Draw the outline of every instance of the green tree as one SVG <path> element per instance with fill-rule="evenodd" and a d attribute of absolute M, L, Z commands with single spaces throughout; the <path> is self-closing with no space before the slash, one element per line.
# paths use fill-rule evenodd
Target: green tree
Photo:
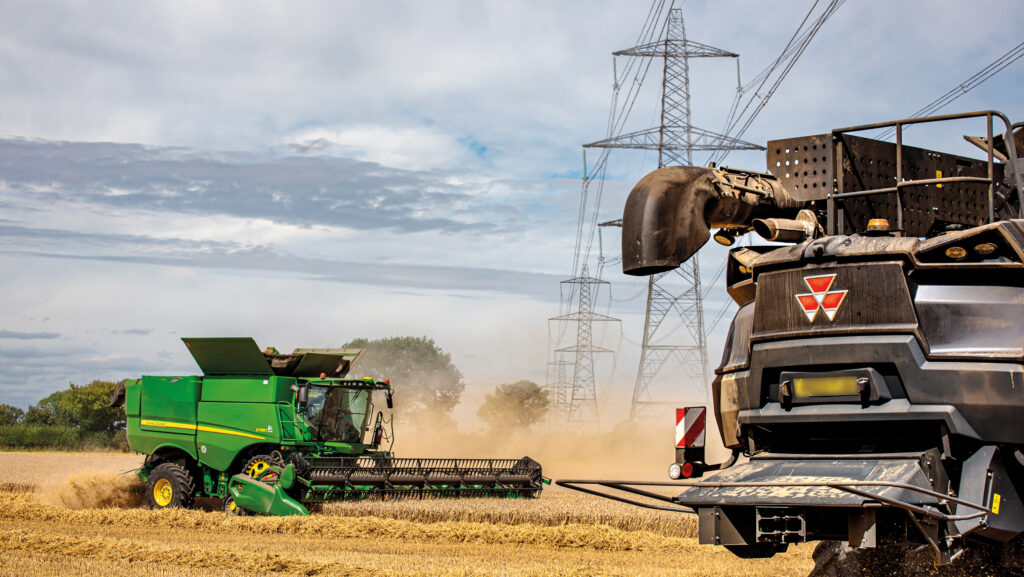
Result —
<path fill-rule="evenodd" d="M 514 383 L 497 385 L 493 394 L 487 394 L 484 402 L 478 410 L 478 417 L 490 426 L 491 430 L 520 429 L 525 429 L 542 420 L 547 413 L 550 405 L 549 393 L 535 383 L 525 380 L 521 380 Z"/>
<path fill-rule="evenodd" d="M 57 423 L 92 432 L 112 432 L 124 428 L 125 424 L 124 410 L 120 407 L 113 408 L 109 407 L 109 402 L 117 383 L 106 381 L 95 380 L 84 386 L 72 385 L 64 392 L 57 403 Z"/>
<path fill-rule="evenodd" d="M 19 423 L 23 418 L 25 413 L 22 409 L 6 404 L 0 404 L 0 425 L 11 425 Z"/>
<path fill-rule="evenodd" d="M 57 424 L 56 407 L 59 400 L 63 395 L 65 391 L 58 391 L 42 399 L 35 405 L 30 406 L 25 415 L 22 422 L 27 425 L 44 425 L 51 426 Z"/>
<path fill-rule="evenodd" d="M 426 337 L 393 337 L 376 340 L 356 339 L 344 345 L 347 348 L 365 348 L 365 352 L 353 367 L 351 374 L 381 379 L 388 378 L 395 387 L 396 409 L 405 412 L 425 412 L 440 416 L 447 416 L 458 403 L 465 386 L 462 373 L 452 362 L 450 354 L 443 351 L 433 340 Z"/>
<path fill-rule="evenodd" d="M 95 380 L 87 385 L 81 386 L 72 383 L 68 389 L 55 392 L 39 401 L 36 405 L 30 407 L 23 420 L 27 424 L 57 425 L 70 427 L 92 432 L 112 432 L 124 428 L 125 422 L 123 408 L 110 408 L 108 404 L 116 384 L 112 382 Z"/>

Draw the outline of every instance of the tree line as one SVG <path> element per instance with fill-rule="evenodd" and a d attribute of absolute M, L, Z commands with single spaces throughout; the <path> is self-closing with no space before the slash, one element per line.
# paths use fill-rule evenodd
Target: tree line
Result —
<path fill-rule="evenodd" d="M 356 339 L 345 344 L 344 348 L 362 348 L 366 351 L 353 367 L 353 376 L 389 378 L 395 387 L 396 412 L 413 429 L 427 426 L 456 428 L 457 424 L 451 414 L 466 387 L 463 376 L 448 354 L 428 337 L 393 337 L 376 340 Z M 86 385 L 70 384 L 68 388 L 50 394 L 25 410 L 6 404 L 0 404 L 0 447 L 76 449 L 81 448 L 117 448 L 128 450 L 124 430 L 126 422 L 123 408 L 110 408 L 109 402 L 117 383 L 111 381 L 95 380 Z M 491 430 L 525 429 L 539 422 L 546 416 L 550 403 L 547 392 L 531 381 L 522 380 L 499 385 L 486 398 L 476 414 Z"/>
<path fill-rule="evenodd" d="M 40 448 L 75 449 L 86 448 L 113 448 L 127 450 L 128 446 L 124 432 L 125 417 L 122 409 L 108 407 L 116 382 L 96 380 L 86 385 L 78 385 L 71 383 L 67 389 L 57 391 L 45 397 L 26 411 L 7 404 L 0 405 L 0 446 L 25 449 Z"/>

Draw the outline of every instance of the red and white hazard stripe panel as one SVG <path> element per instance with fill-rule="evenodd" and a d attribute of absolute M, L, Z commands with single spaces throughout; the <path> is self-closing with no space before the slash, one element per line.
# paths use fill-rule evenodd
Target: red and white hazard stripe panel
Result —
<path fill-rule="evenodd" d="M 703 448 L 705 443 L 705 407 L 692 407 L 688 408 L 676 408 L 676 434 L 675 432 L 676 447 L 681 448 Z"/>

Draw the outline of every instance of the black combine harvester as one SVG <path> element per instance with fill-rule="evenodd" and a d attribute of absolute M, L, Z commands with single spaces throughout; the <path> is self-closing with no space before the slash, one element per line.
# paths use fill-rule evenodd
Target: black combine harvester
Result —
<path fill-rule="evenodd" d="M 819 135 L 768 142 L 768 173 L 712 167 L 667 167 L 648 174 L 631 190 L 623 216 L 623 269 L 627 275 L 651 275 L 679 267 L 712 236 L 727 246 L 748 230 L 785 245 L 732 248 L 727 263 L 727 290 L 738 306 L 712 387 L 714 414 L 724 443 L 734 457 L 721 465 L 705 463 L 703 448 L 678 449 L 672 477 L 708 477 L 670 482 L 561 480 L 558 484 L 647 507 L 697 513 L 700 544 L 723 545 L 741 557 L 769 557 L 795 543 L 818 540 L 844 542 L 851 549 L 899 550 L 930 547 L 938 564 L 949 563 L 969 548 L 998 552 L 1019 551 L 1024 522 L 1024 224 L 1021 150 L 1024 131 L 999 112 L 987 111 L 850 127 Z M 966 119 L 985 119 L 987 136 L 965 138 L 986 152 L 982 160 L 902 145 L 906 125 Z M 855 132 L 895 127 L 896 143 L 855 136 Z M 667 484 L 679 492 L 670 498 L 650 488 Z M 608 488 L 643 496 L 643 501 L 605 492 Z"/>

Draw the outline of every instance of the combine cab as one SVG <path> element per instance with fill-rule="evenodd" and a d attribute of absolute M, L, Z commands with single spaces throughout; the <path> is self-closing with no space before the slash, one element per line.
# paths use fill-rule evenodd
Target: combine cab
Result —
<path fill-rule="evenodd" d="M 196 496 L 223 498 L 226 511 L 237 514 L 252 512 L 279 515 L 306 515 L 310 504 L 347 499 L 413 497 L 535 497 L 541 492 L 543 479 L 540 465 L 531 459 L 426 459 L 396 458 L 381 444 L 390 437 L 391 418 L 375 408 L 374 395 L 383 395 L 388 410 L 394 405 L 390 381 L 345 378 L 361 349 L 298 349 L 291 354 L 261 352 L 251 338 L 183 339 L 204 374 L 200 376 L 172 377 L 147 376 L 121 383 L 110 405 L 126 407 L 128 442 L 134 450 L 148 455 L 138 477 L 146 484 L 146 499 L 151 508 L 189 506 Z"/>
<path fill-rule="evenodd" d="M 953 560 L 969 545 L 982 543 L 1001 548 L 1020 541 L 1024 526 L 1024 228 L 1020 160 L 1021 132 L 997 111 L 856 126 L 827 134 L 769 142 L 767 174 L 712 167 L 668 167 L 649 174 L 630 193 L 623 217 L 623 264 L 626 274 L 648 275 L 670 270 L 688 259 L 712 236 L 727 245 L 749 230 L 784 245 L 732 248 L 727 263 L 728 292 L 739 306 L 712 387 L 715 420 L 733 459 L 721 464 L 705 464 L 703 448 L 688 441 L 683 418 L 683 443 L 670 473 L 678 482 L 558 481 L 593 493 L 597 485 L 643 495 L 643 505 L 697 513 L 700 543 L 726 546 L 743 557 L 770 556 L 794 543 L 818 540 L 846 541 L 851 548 L 928 547 L 941 564 Z M 902 145 L 905 125 L 965 118 L 985 119 L 987 136 L 967 138 L 986 153 L 981 160 Z M 859 137 L 852 133 L 895 126 L 896 144 Z M 667 498 L 643 485 L 671 485 L 676 493 Z"/>

